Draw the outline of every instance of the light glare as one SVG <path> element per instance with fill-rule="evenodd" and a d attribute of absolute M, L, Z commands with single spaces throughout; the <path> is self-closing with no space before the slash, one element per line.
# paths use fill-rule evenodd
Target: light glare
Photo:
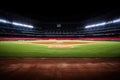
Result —
<path fill-rule="evenodd" d="M 106 25 L 106 22 L 102 22 L 102 23 L 95 24 L 93 25 L 89 25 L 84 28 L 89 28 L 98 26 L 102 26 Z"/>
<path fill-rule="evenodd" d="M 114 23 L 120 22 L 120 19 L 115 19 L 117 20 L 113 20 L 113 24 Z"/>
<path fill-rule="evenodd" d="M 13 22 L 12 24 L 18 26 L 20 26 L 32 28 L 34 27 L 32 25 L 20 24 L 22 23 Z"/>
<path fill-rule="evenodd" d="M 31 25 L 24 24 L 16 22 L 11 22 L 4 19 L 0 19 L 0 23 L 10 24 L 18 26 L 28 27 L 29 28 L 33 28 L 33 26 Z"/>
<path fill-rule="evenodd" d="M 9 21 L 2 19 L 0 19 L 0 22 L 3 23 L 11 23 Z"/>

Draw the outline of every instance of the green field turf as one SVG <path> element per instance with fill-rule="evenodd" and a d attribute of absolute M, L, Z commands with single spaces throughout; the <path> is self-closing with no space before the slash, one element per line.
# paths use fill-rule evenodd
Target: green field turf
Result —
<path fill-rule="evenodd" d="M 0 57 L 120 57 L 120 42 L 110 41 L 98 41 L 103 43 L 101 44 L 90 44 L 74 45 L 74 48 L 48 48 L 48 46 L 47 45 L 29 44 L 17 44 L 17 42 L 30 42 L 28 41 L 0 41 Z M 96 40 L 95 42 L 97 42 Z"/>

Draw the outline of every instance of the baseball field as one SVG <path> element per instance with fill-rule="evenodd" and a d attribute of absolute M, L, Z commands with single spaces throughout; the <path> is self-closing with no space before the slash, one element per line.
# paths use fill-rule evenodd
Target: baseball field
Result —
<path fill-rule="evenodd" d="M 118 41 L 90 41 L 74 40 L 34 40 L 32 41 L 0 41 L 0 57 L 63 57 L 61 58 L 66 57 L 120 57 L 120 42 Z"/>
<path fill-rule="evenodd" d="M 95 41 L 75 40 L 30 40 L 24 41 L 18 40 L 20 41 L 0 41 L 0 79 L 3 80 L 120 80 L 120 42 L 118 41 Z"/>

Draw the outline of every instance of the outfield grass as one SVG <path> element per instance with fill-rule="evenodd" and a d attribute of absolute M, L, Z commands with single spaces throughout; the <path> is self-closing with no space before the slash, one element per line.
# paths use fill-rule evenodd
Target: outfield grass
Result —
<path fill-rule="evenodd" d="M 80 45 L 74 45 L 74 48 L 67 48 L 63 49 L 59 48 L 55 49 L 57 48 L 48 48 L 48 46 L 46 45 L 30 44 L 17 44 L 17 42 L 27 42 L 25 41 L 1 41 L 0 44 L 0 57 L 120 57 L 120 42 L 110 41 L 102 41 L 101 40 L 102 44 L 88 44 L 82 45 L 84 44 Z"/>

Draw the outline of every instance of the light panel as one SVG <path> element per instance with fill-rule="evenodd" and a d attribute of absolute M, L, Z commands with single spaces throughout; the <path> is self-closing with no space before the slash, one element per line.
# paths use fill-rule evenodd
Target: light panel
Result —
<path fill-rule="evenodd" d="M 31 25 L 24 24 L 16 22 L 12 22 L 13 25 L 26 27 L 31 28 L 33 28 L 33 26 Z"/>
<path fill-rule="evenodd" d="M 10 23 L 10 22 L 4 19 L 0 19 L 0 23 Z"/>
<path fill-rule="evenodd" d="M 120 22 L 120 19 L 115 19 L 117 20 L 113 20 L 113 23 L 117 23 Z"/>
<path fill-rule="evenodd" d="M 24 24 L 16 22 L 11 22 L 7 20 L 3 19 L 0 19 L 0 23 L 10 24 L 13 25 L 25 27 L 32 28 L 34 27 L 31 25 Z"/>
<path fill-rule="evenodd" d="M 93 27 L 102 26 L 106 25 L 106 22 L 102 22 L 100 23 L 91 25 L 85 26 L 85 28 L 89 28 Z"/>
<path fill-rule="evenodd" d="M 120 22 L 120 18 L 118 18 L 118 19 L 106 22 L 104 22 L 96 24 L 85 26 L 85 28 L 90 28 L 99 26 L 103 26 L 109 24 L 117 23 Z"/>

